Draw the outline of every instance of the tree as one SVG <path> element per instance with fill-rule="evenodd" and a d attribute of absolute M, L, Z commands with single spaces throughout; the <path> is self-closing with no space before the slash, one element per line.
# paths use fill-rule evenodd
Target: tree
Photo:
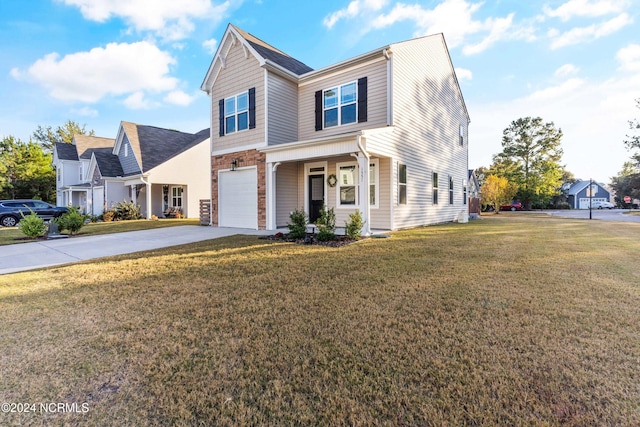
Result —
<path fill-rule="evenodd" d="M 629 123 L 630 130 L 638 132 L 634 135 L 626 135 L 627 138 L 624 142 L 628 150 L 636 149 L 640 149 L 640 122 L 636 119 L 627 122 Z M 637 154 L 632 155 L 632 159 L 635 164 L 640 167 L 640 153 L 635 153 Z M 640 110 L 640 97 L 636 101 L 636 105 Z"/>
<path fill-rule="evenodd" d="M 528 210 L 533 205 L 546 206 L 554 195 L 557 195 L 561 186 L 564 169 L 560 162 L 563 152 L 560 147 L 561 139 L 563 135 L 561 129 L 556 129 L 553 122 L 544 123 L 540 117 L 533 118 L 528 117 L 515 120 L 503 132 L 502 145 L 503 151 L 494 157 L 492 172 L 507 179 L 518 186 L 517 197 Z"/>
<path fill-rule="evenodd" d="M 611 178 L 611 186 L 614 191 L 616 202 L 622 205 L 624 196 L 629 196 L 633 199 L 640 199 L 640 165 L 632 161 L 629 161 L 624 163 L 622 170 L 618 174 L 617 176 Z"/>
<path fill-rule="evenodd" d="M 86 124 L 80 125 L 74 121 L 68 119 L 65 124 L 56 128 L 55 131 L 50 125 L 45 128 L 39 125 L 33 133 L 32 138 L 43 146 L 47 151 L 52 151 L 55 143 L 72 143 L 73 138 L 76 134 L 94 136 L 95 132 L 94 130 L 86 131 Z"/>
<path fill-rule="evenodd" d="M 509 204 L 512 201 L 518 190 L 517 185 L 510 182 L 507 178 L 494 175 L 490 175 L 485 178 L 484 183 L 481 188 L 482 203 L 486 205 L 493 205 L 496 213 L 498 213 L 501 205 Z"/>
<path fill-rule="evenodd" d="M 55 197 L 55 172 L 51 165 L 51 153 L 44 153 L 42 145 L 33 142 L 25 143 L 9 135 L 0 141 L 0 198 L 6 199 L 27 198 L 38 198 L 51 202 Z"/>

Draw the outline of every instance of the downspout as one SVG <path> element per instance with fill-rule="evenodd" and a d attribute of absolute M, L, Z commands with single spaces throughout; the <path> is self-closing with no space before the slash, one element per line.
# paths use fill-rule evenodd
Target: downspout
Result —
<path fill-rule="evenodd" d="M 208 156 L 209 160 L 209 164 L 208 168 L 210 177 L 209 182 L 210 191 L 209 192 L 209 226 L 213 226 L 213 195 L 212 197 L 213 189 L 213 167 L 212 163 L 213 143 L 213 123 L 214 125 L 213 116 L 213 97 L 211 91 L 207 89 L 207 93 L 210 99 L 210 139 L 210 148 Z"/>
<path fill-rule="evenodd" d="M 146 187 L 146 202 L 147 218 L 145 219 L 151 219 L 151 184 L 147 181 L 145 181 L 145 178 L 148 178 L 148 173 L 145 177 L 145 174 L 141 174 L 140 180 Z"/>

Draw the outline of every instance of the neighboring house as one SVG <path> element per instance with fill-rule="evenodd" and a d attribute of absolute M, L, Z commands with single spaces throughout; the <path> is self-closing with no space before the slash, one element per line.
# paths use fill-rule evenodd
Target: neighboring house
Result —
<path fill-rule="evenodd" d="M 153 215 L 161 217 L 170 209 L 177 210 L 187 217 L 199 218 L 199 200 L 210 198 L 210 157 L 209 128 L 193 134 L 126 122 L 122 122 L 115 140 L 95 137 L 75 136 L 73 144 L 56 144 L 54 151 L 54 161 L 60 185 L 58 205 L 79 205 L 84 212 L 100 215 L 116 202 L 131 201 L 140 205 L 143 216 L 149 218 Z M 76 171 L 75 180 L 65 181 L 65 177 Z M 90 147 L 81 152 L 82 143 Z"/>
<path fill-rule="evenodd" d="M 479 181 L 477 175 L 474 170 L 470 169 L 469 171 L 469 177 L 467 186 L 469 205 L 469 219 L 476 219 L 480 217 L 481 211 L 481 199 L 480 186 Z"/>
<path fill-rule="evenodd" d="M 229 24 L 201 87 L 211 98 L 211 119 L 218 127 L 211 130 L 212 192 L 212 225 L 273 230 L 286 225 L 293 210 L 301 207 L 315 222 L 323 205 L 335 208 L 338 227 L 358 208 L 365 219 L 365 234 L 372 229 L 396 229 L 453 221 L 467 222 L 468 136 L 469 117 L 443 36 L 439 34 L 390 45 L 316 71 L 235 26 Z"/>
<path fill-rule="evenodd" d="M 604 184 L 598 183 L 594 181 L 590 184 L 591 181 L 577 181 L 570 186 L 567 192 L 567 201 L 572 209 L 589 209 L 590 202 L 611 201 L 611 194 Z M 591 195 L 589 192 L 591 187 Z"/>

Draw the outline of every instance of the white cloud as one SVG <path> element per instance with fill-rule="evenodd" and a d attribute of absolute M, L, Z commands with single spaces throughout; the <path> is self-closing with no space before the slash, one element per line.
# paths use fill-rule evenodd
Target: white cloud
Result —
<path fill-rule="evenodd" d="M 472 45 L 466 45 L 463 49 L 463 53 L 466 55 L 470 55 L 480 53 L 484 51 L 491 46 L 502 39 L 504 39 L 507 32 L 512 26 L 512 24 L 514 13 L 505 18 L 491 19 L 487 20 L 487 25 L 490 29 L 490 33 L 479 43 Z"/>
<path fill-rule="evenodd" d="M 556 99 L 560 97 L 569 95 L 573 93 L 579 88 L 584 85 L 585 81 L 582 79 L 577 78 L 573 78 L 566 81 L 559 85 L 550 87 L 534 92 L 527 97 L 527 99 L 532 101 L 547 100 L 552 100 Z"/>
<path fill-rule="evenodd" d="M 133 110 L 145 109 L 149 109 L 151 107 L 151 103 L 145 97 L 144 93 L 141 91 L 137 91 L 126 98 L 123 102 L 126 107 Z"/>
<path fill-rule="evenodd" d="M 113 17 L 122 18 L 134 31 L 150 31 L 166 40 L 172 41 L 182 39 L 192 32 L 194 28 L 193 20 L 205 20 L 219 22 L 231 6 L 231 0 L 215 5 L 209 0 L 182 0 L 178 1 L 172 0 L 57 0 L 67 5 L 78 7 L 84 18 L 99 22 L 104 22 Z"/>
<path fill-rule="evenodd" d="M 564 64 L 564 65 L 558 68 L 554 73 L 556 77 L 566 77 L 568 76 L 577 74 L 579 72 L 579 68 L 575 66 L 572 64 Z"/>
<path fill-rule="evenodd" d="M 577 27 L 561 34 L 557 30 L 553 29 L 548 32 L 549 36 L 554 39 L 551 45 L 552 50 L 567 46 L 590 41 L 609 35 L 625 27 L 633 22 L 632 18 L 627 13 L 623 13 L 613 18 L 600 24 L 596 24 L 586 27 Z"/>
<path fill-rule="evenodd" d="M 169 92 L 164 99 L 165 102 L 176 105 L 181 106 L 187 106 L 194 101 L 195 97 L 188 94 L 180 90 L 174 90 L 176 91 Z"/>
<path fill-rule="evenodd" d="M 471 70 L 466 69 L 462 68 L 455 68 L 455 72 L 457 77 L 459 81 L 468 80 L 472 80 L 473 76 Z"/>
<path fill-rule="evenodd" d="M 79 109 L 73 109 L 71 110 L 71 114 L 81 116 L 94 118 L 99 116 L 99 114 L 97 110 L 89 107 L 83 107 Z"/>
<path fill-rule="evenodd" d="M 10 72 L 14 78 L 32 80 L 45 87 L 53 98 L 74 102 L 94 103 L 109 95 L 123 95 L 141 91 L 164 92 L 174 90 L 179 80 L 169 75 L 170 66 L 176 62 L 170 55 L 149 42 L 143 41 L 131 44 L 123 43 L 111 43 L 104 47 L 93 48 L 89 51 L 70 54 L 61 58 L 58 53 L 51 53 L 38 60 L 24 72 L 15 69 Z"/>
<path fill-rule="evenodd" d="M 628 5 L 628 1 L 622 0 L 570 0 L 555 9 L 552 9 L 546 5 L 542 8 L 547 16 L 559 18 L 563 21 L 567 21 L 576 16 L 585 17 L 594 17 L 603 16 L 609 14 L 616 14 L 625 10 Z"/>
<path fill-rule="evenodd" d="M 203 48 L 211 55 L 215 54 L 217 48 L 218 42 L 215 38 L 204 41 L 202 44 Z"/>
<path fill-rule="evenodd" d="M 640 45 L 636 44 L 631 44 L 621 49 L 617 52 L 616 57 L 620 64 L 620 69 L 627 71 L 640 71 Z"/>
<path fill-rule="evenodd" d="M 334 12 L 324 18 L 323 23 L 327 28 L 331 29 L 339 20 L 344 19 L 353 18 L 366 11 L 377 11 L 383 8 L 388 2 L 388 0 L 352 0 L 346 8 Z"/>

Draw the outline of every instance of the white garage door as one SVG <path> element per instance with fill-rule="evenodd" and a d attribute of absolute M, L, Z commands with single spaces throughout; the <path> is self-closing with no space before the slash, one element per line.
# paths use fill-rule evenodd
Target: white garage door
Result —
<path fill-rule="evenodd" d="M 257 229 L 257 172 L 256 168 L 249 168 L 233 171 L 220 171 L 218 184 L 219 223 L 219 227 L 231 227 Z"/>
<path fill-rule="evenodd" d="M 104 210 L 104 187 L 94 187 L 93 191 L 92 206 L 92 215 L 102 215 Z"/>

